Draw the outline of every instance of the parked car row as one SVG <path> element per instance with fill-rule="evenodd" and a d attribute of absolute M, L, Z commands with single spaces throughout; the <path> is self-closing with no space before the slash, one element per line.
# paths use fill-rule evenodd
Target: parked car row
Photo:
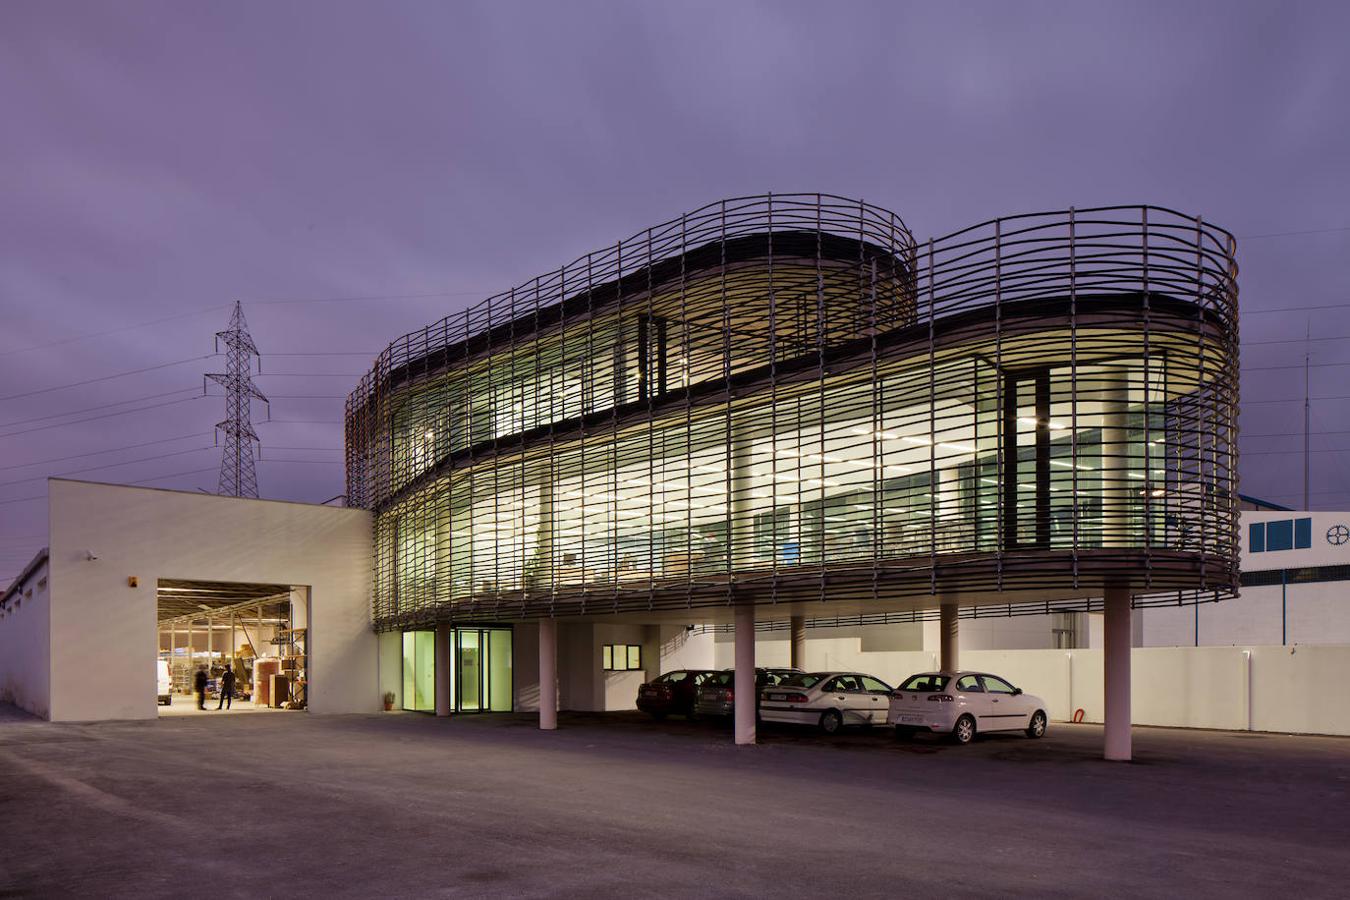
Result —
<path fill-rule="evenodd" d="M 1049 724 L 1043 701 L 995 675 L 978 672 L 929 672 L 912 675 L 895 688 L 875 676 L 854 672 L 806 672 L 782 668 L 760 668 L 756 670 L 757 719 L 768 722 L 816 726 L 828 734 L 836 734 L 847 726 L 892 726 L 899 738 L 923 731 L 949 735 L 956 743 L 967 744 L 980 732 L 1022 731 L 1032 738 L 1043 737 Z M 735 712 L 734 670 L 672 670 L 638 689 L 637 708 L 659 719 L 671 715 L 729 717 Z"/>

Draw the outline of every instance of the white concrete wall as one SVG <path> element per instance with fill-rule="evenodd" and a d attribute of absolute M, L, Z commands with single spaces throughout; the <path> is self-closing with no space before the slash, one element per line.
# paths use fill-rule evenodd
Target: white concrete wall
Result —
<path fill-rule="evenodd" d="M 1350 735 L 1350 693 L 1339 689 L 1350 670 L 1350 645 L 1287 647 L 1282 646 L 1135 648 L 1132 663 L 1132 719 L 1137 725 Z M 1103 656 L 1101 650 L 961 650 L 961 668 L 998 674 L 1027 692 L 1043 698 L 1052 719 L 1067 721 L 1081 708 L 1084 722 L 1103 721 Z M 833 637 L 815 641 L 808 630 L 807 667 L 811 669 L 844 669 L 866 672 L 894 685 L 909 675 L 935 668 L 934 654 L 926 651 L 867 651 Z"/>
<path fill-rule="evenodd" d="M 0 702 L 12 704 L 38 716 L 48 716 L 50 707 L 50 594 L 49 567 L 44 564 L 36 569 L 23 583 L 17 585 L 18 591 L 0 611 Z"/>
<path fill-rule="evenodd" d="M 675 669 L 700 669 L 717 668 L 714 635 L 706 631 L 690 631 L 684 626 L 661 625 L 655 627 L 657 632 L 656 645 L 658 653 L 654 657 L 644 648 L 644 665 L 649 679 Z"/>
<path fill-rule="evenodd" d="M 52 479 L 49 483 L 51 542 L 51 716 L 52 720 L 147 719 L 156 717 L 156 585 L 160 578 L 291 584 L 310 587 L 312 604 L 308 653 L 309 709 L 316 713 L 371 712 L 380 708 L 381 681 L 378 669 L 377 638 L 370 625 L 372 528 L 368 511 Z M 138 587 L 128 587 L 130 576 L 138 578 Z"/>

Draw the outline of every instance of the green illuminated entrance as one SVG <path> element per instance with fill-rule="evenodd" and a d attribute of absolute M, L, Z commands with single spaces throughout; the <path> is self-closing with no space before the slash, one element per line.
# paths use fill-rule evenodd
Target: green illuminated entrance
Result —
<path fill-rule="evenodd" d="M 450 666 L 449 685 L 452 712 L 512 711 L 513 706 L 512 631 L 508 628 L 454 628 L 448 634 Z M 436 631 L 424 630 L 403 633 L 404 709 L 435 712 Z"/>

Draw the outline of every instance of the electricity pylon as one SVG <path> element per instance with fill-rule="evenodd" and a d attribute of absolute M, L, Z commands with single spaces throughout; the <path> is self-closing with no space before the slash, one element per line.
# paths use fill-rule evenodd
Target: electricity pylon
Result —
<path fill-rule="evenodd" d="M 251 358 L 261 355 L 248 332 L 241 305 L 236 302 L 227 330 L 216 333 L 216 345 L 225 344 L 227 348 L 226 372 L 205 375 L 225 388 L 226 418 L 215 427 L 224 434 L 224 448 L 219 479 L 218 494 L 258 499 L 258 492 L 253 445 L 260 441 L 251 424 L 251 399 L 256 397 L 266 403 L 268 399 L 253 383 L 251 377 Z"/>

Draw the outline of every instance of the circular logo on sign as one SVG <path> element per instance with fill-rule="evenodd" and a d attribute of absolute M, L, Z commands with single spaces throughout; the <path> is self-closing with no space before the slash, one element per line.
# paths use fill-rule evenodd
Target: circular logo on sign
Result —
<path fill-rule="evenodd" d="M 1329 528 L 1326 534 L 1327 542 L 1333 545 L 1342 545 L 1350 541 L 1350 528 L 1343 524 L 1338 524 Z"/>

